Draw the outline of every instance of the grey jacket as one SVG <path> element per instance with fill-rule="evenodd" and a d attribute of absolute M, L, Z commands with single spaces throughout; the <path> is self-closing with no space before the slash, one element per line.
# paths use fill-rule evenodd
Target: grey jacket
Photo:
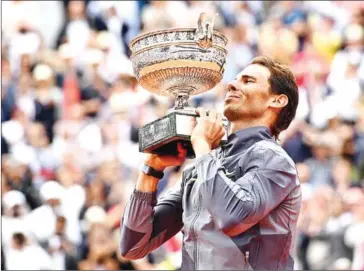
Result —
<path fill-rule="evenodd" d="M 292 251 L 301 198 L 300 186 L 294 163 L 282 148 L 272 138 L 266 127 L 253 127 L 238 131 L 230 136 L 226 145 L 196 160 L 195 164 L 183 172 L 181 185 L 174 191 L 167 193 L 157 201 L 155 193 L 145 193 L 135 190 L 124 212 L 121 230 L 121 252 L 124 257 L 135 259 L 143 257 L 158 247 L 181 230 L 183 234 L 182 270 L 208 269 L 233 270 L 284 270 L 293 269 Z"/>

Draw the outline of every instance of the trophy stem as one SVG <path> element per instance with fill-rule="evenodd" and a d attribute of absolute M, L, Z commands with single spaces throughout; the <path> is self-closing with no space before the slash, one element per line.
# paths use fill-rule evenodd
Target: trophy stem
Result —
<path fill-rule="evenodd" d="M 189 94 L 188 93 L 180 92 L 177 95 L 176 93 L 175 104 L 174 110 L 179 110 L 191 107 L 188 102 L 189 96 Z"/>

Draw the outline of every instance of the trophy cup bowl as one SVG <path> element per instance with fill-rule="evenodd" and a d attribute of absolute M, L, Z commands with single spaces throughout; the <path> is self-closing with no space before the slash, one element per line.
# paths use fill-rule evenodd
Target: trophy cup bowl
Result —
<path fill-rule="evenodd" d="M 147 33 L 136 37 L 130 42 L 131 56 L 134 72 L 139 83 L 143 88 L 155 94 L 174 97 L 176 102 L 173 110 L 164 117 L 147 124 L 139 129 L 139 150 L 146 153 L 167 154 L 177 154 L 177 142 L 181 141 L 187 149 L 187 158 L 195 157 L 190 140 L 191 128 L 189 124 L 190 118 L 198 118 L 194 108 L 188 104 L 189 96 L 206 92 L 216 86 L 222 79 L 227 52 L 225 48 L 228 39 L 222 34 L 214 30 L 208 24 L 204 29 L 200 19 L 198 28 L 178 28 L 161 30 Z M 227 140 L 227 121 L 223 120 L 226 132 L 222 144 Z"/>

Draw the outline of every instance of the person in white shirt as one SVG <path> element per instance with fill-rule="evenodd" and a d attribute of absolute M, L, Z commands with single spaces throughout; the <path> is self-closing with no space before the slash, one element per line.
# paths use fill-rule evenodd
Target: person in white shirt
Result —
<path fill-rule="evenodd" d="M 44 270 L 48 270 L 52 269 L 52 264 L 51 259 L 49 255 L 40 245 L 35 242 L 32 242 L 28 234 L 24 228 L 18 227 L 12 236 L 11 246 L 5 250 L 5 265 L 7 270 Z"/>
<path fill-rule="evenodd" d="M 28 212 L 28 208 L 24 194 L 21 192 L 16 190 L 12 190 L 7 192 L 3 196 L 2 202 L 4 207 L 4 213 L 2 217 L 2 225 L 1 229 L 2 237 L 2 243 L 5 248 L 10 247 L 12 242 L 12 237 L 16 229 L 21 225 L 25 228 L 28 224 L 24 223 L 26 215 Z"/>
<path fill-rule="evenodd" d="M 77 185 L 69 187 L 65 187 L 56 181 L 48 181 L 41 186 L 40 193 L 42 199 L 45 204 L 37 208 L 30 213 L 27 218 L 27 222 L 38 241 L 44 242 L 55 234 L 56 228 L 57 216 L 63 216 L 67 219 L 67 223 L 65 231 L 65 235 L 67 238 L 74 246 L 81 242 L 81 230 L 77 219 L 79 214 L 79 211 L 82 207 L 85 200 L 85 194 L 83 188 Z"/>

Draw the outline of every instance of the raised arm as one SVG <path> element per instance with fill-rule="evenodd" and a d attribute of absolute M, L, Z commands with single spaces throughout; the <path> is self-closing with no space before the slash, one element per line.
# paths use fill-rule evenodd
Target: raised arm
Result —
<path fill-rule="evenodd" d="M 159 179 L 140 172 L 136 187 L 125 209 L 121 225 L 121 239 L 120 248 L 122 256 L 129 259 L 138 259 L 142 258 L 150 252 L 157 248 L 181 230 L 182 226 L 182 203 L 183 187 L 182 183 L 173 191 L 167 192 L 165 196 L 156 201 L 156 194 Z M 166 157 L 150 156 L 145 163 L 159 171 L 163 171 L 166 166 L 179 165 L 184 161 L 187 152 L 179 146 L 179 157 L 174 157 L 170 156 Z"/>

